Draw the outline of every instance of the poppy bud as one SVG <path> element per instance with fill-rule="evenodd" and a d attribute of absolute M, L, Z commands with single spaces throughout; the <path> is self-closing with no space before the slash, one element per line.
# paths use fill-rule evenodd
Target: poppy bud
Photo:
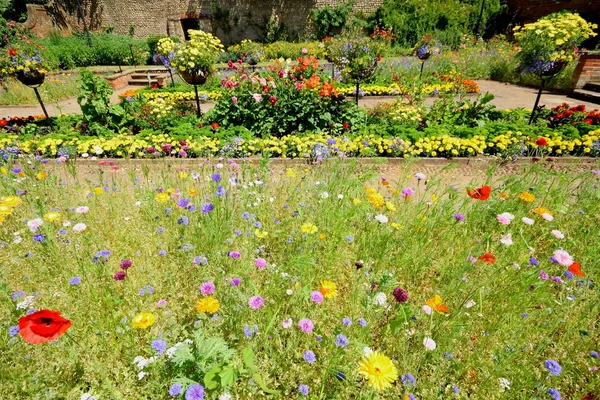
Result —
<path fill-rule="evenodd" d="M 356 263 L 355 261 L 355 265 L 357 269 L 358 270 L 364 267 L 364 265 L 361 261 L 357 261 Z"/>
<path fill-rule="evenodd" d="M 408 295 L 406 291 L 400 287 L 396 287 L 393 291 L 393 296 L 398 303 L 403 303 L 407 302 L 408 298 Z"/>

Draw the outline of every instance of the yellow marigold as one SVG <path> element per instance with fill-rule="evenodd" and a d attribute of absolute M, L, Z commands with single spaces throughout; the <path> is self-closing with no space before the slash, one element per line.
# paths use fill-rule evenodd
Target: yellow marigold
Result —
<path fill-rule="evenodd" d="M 94 195 L 99 195 L 103 193 L 104 191 L 102 187 L 97 187 L 95 188 L 94 188 L 92 192 L 93 192 Z"/>
<path fill-rule="evenodd" d="M 211 296 L 199 299 L 196 305 L 196 311 L 200 313 L 206 313 L 213 314 L 217 312 L 220 308 L 220 304 L 218 300 Z"/>
<path fill-rule="evenodd" d="M 377 192 L 368 195 L 368 201 L 376 208 L 380 208 L 385 204 L 385 200 L 384 196 Z"/>
<path fill-rule="evenodd" d="M 49 212 L 44 215 L 44 219 L 50 222 L 58 221 L 60 218 L 60 213 L 56 212 Z"/>
<path fill-rule="evenodd" d="M 146 312 L 142 312 L 135 316 L 132 322 L 132 326 L 137 329 L 145 329 L 151 326 L 155 323 L 155 317 L 152 313 Z"/>
<path fill-rule="evenodd" d="M 539 207 L 534 209 L 533 209 L 530 211 L 539 215 L 545 214 L 552 215 L 551 211 L 548 209 L 543 207 Z"/>
<path fill-rule="evenodd" d="M 326 280 L 324 280 L 323 282 L 322 280 L 319 290 L 324 297 L 327 298 L 332 298 L 337 296 L 337 286 L 334 282 Z"/>
<path fill-rule="evenodd" d="M 528 192 L 523 192 L 517 197 L 520 199 L 524 201 L 525 202 L 534 202 L 536 199 L 534 195 Z"/>
<path fill-rule="evenodd" d="M 42 180 L 46 178 L 48 176 L 48 172 L 44 171 L 42 171 L 37 174 L 37 178 L 38 180 Z"/>
<path fill-rule="evenodd" d="M 191 196 L 197 196 L 199 192 L 198 191 L 196 188 L 191 188 L 188 190 L 188 194 Z"/>
<path fill-rule="evenodd" d="M 20 197 L 16 196 L 6 196 L 1 198 L 0 199 L 0 205 L 3 205 L 9 207 L 14 207 L 18 206 L 22 204 L 22 201 Z"/>
<path fill-rule="evenodd" d="M 359 364 L 359 373 L 367 379 L 368 385 L 377 390 L 383 390 L 392 387 L 392 383 L 397 379 L 398 372 L 390 358 L 379 352 L 375 351 L 363 357 L 362 361 Z"/>
<path fill-rule="evenodd" d="M 167 193 L 161 192 L 162 193 L 158 193 L 155 198 L 156 201 L 161 203 L 165 203 L 169 201 L 170 197 Z"/>
<path fill-rule="evenodd" d="M 310 223 L 304 223 L 301 228 L 301 232 L 307 234 L 313 234 L 317 232 L 318 230 L 318 229 L 314 224 Z"/>

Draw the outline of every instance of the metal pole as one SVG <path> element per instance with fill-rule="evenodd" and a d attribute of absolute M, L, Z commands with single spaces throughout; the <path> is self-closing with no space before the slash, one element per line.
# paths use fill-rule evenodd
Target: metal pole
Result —
<path fill-rule="evenodd" d="M 46 118 L 47 119 L 49 119 L 49 116 L 47 111 L 42 100 L 38 90 L 37 87 L 33 87 L 34 91 L 40 104 Z"/>
<path fill-rule="evenodd" d="M 355 96 L 356 104 L 358 107 L 359 97 L 359 88 L 360 80 L 357 80 L 356 85 L 356 89 Z"/>
<path fill-rule="evenodd" d="M 81 5 L 80 0 L 77 0 L 77 5 L 79 17 L 83 20 L 84 30 L 86 33 L 89 47 L 92 47 L 92 41 L 90 33 L 87 26 L 87 23 L 84 16 Z"/>
<path fill-rule="evenodd" d="M 542 93 L 545 82 L 544 78 L 543 80 L 542 78 L 540 86 L 536 99 L 535 104 L 532 111 L 528 124 L 530 125 L 532 124 L 534 120 L 534 116 L 537 109 Z"/>
<path fill-rule="evenodd" d="M 423 72 L 424 64 L 425 64 L 425 60 L 422 60 L 421 68 L 420 71 L 420 75 L 419 79 L 421 80 Z"/>
<path fill-rule="evenodd" d="M 198 85 L 194 84 L 195 94 L 196 101 L 197 107 L 197 117 L 200 118 L 201 118 L 202 113 L 201 112 L 199 96 L 197 86 Z"/>
<path fill-rule="evenodd" d="M 331 61 L 332 71 L 331 73 L 332 81 L 335 79 L 335 64 L 332 62 Z"/>
<path fill-rule="evenodd" d="M 174 84 L 174 78 L 172 73 L 172 69 L 171 68 L 167 69 L 169 70 L 169 72 L 171 80 L 171 85 L 172 87 L 176 86 Z"/>
<path fill-rule="evenodd" d="M 133 49 L 133 44 L 129 44 L 130 51 L 132 59 L 132 64 L 133 66 L 137 65 L 135 63 L 135 59 Z"/>
<path fill-rule="evenodd" d="M 485 0 L 482 0 L 481 8 L 477 24 L 476 31 L 476 40 L 479 41 L 480 37 L 481 23 L 485 6 Z"/>

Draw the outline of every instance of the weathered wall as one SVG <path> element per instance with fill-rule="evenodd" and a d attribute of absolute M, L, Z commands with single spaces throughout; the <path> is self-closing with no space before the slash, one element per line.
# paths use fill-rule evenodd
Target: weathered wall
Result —
<path fill-rule="evenodd" d="M 127 34 L 131 23 L 135 24 L 135 37 L 145 37 L 159 35 L 184 36 L 180 20 L 186 18 L 200 18 L 200 28 L 218 35 L 225 43 L 237 42 L 245 38 L 257 40 L 263 37 L 264 26 L 272 15 L 278 16 L 280 21 L 289 31 L 304 34 L 310 25 L 311 9 L 327 4 L 341 3 L 341 0 L 195 0 L 129 0 L 125 2 L 121 0 L 80 0 L 88 23 L 93 30 L 109 26 L 114 28 L 114 33 Z M 69 21 L 73 21 L 78 30 L 83 27 L 77 15 L 76 0 L 59 0 L 63 9 L 70 15 Z M 373 12 L 384 0 L 358 0 L 354 7 L 355 11 Z"/>
<path fill-rule="evenodd" d="M 580 58 L 572 78 L 572 87 L 575 89 L 581 89 L 586 83 L 600 83 L 600 51 L 591 51 L 583 54 Z"/>

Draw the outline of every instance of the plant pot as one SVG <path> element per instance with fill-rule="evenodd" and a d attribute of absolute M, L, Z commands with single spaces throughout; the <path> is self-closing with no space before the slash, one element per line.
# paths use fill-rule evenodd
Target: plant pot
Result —
<path fill-rule="evenodd" d="M 34 71 L 18 71 L 16 74 L 16 78 L 22 83 L 27 86 L 32 87 L 36 87 L 40 85 L 44 82 L 45 78 L 45 74 L 36 70 Z"/>
<path fill-rule="evenodd" d="M 547 78 L 552 77 L 558 74 L 567 66 L 568 62 L 566 61 L 560 61 L 558 62 L 554 62 L 550 68 L 546 71 L 541 72 L 540 75 L 543 78 Z"/>
<path fill-rule="evenodd" d="M 188 84 L 195 85 L 200 85 L 205 83 L 207 79 L 209 74 L 205 72 L 201 73 L 198 71 L 179 71 L 179 72 L 181 76 Z"/>
<path fill-rule="evenodd" d="M 416 55 L 419 60 L 424 61 L 431 57 L 431 53 L 429 50 L 428 52 L 421 54 L 417 53 Z"/>

